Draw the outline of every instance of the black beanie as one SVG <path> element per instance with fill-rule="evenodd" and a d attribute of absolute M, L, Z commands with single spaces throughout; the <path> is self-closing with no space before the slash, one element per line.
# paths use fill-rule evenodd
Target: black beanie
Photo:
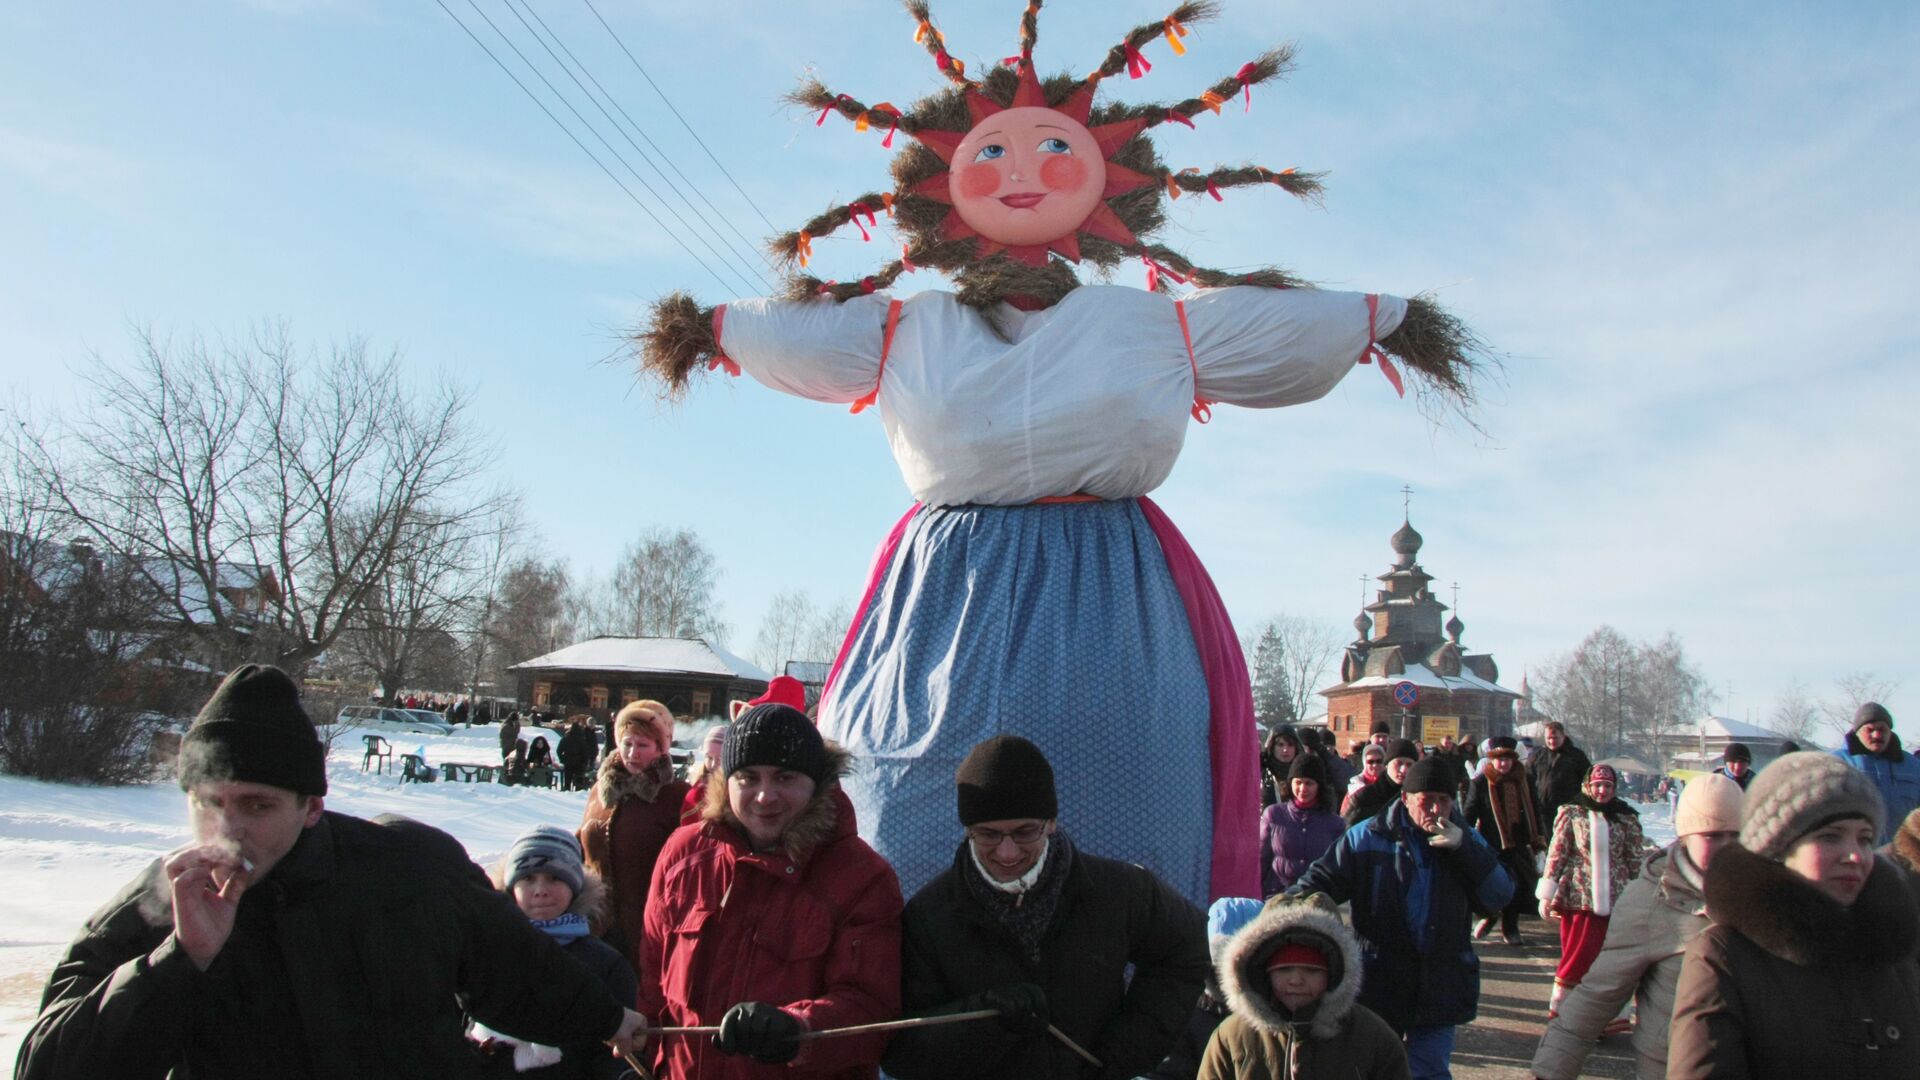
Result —
<path fill-rule="evenodd" d="M 1876 722 L 1886 724 L 1890 729 L 1893 725 L 1893 720 L 1888 710 L 1881 703 L 1869 701 L 1859 706 L 1855 714 L 1851 730 L 1857 732 L 1859 728 L 1867 724 Z"/>
<path fill-rule="evenodd" d="M 959 818 L 962 826 L 971 826 L 980 822 L 1021 819 L 1051 820 L 1059 817 L 1053 771 L 1043 752 L 1033 743 L 1017 736 L 1005 735 L 991 738 L 975 746 L 961 764 L 956 775 Z"/>
<path fill-rule="evenodd" d="M 827 753 L 823 739 L 814 723 L 803 713 L 787 704 L 764 703 L 747 708 L 727 727 L 722 746 L 721 760 L 724 776 L 751 766 L 770 766 L 807 775 L 818 785 L 826 781 Z"/>
<path fill-rule="evenodd" d="M 309 796 L 325 796 L 327 789 L 325 752 L 312 723 L 299 702 L 299 689 L 287 673 L 271 665 L 247 664 L 231 672 L 201 710 L 183 740 L 179 761 L 179 782 L 185 791 L 202 782 L 236 781 L 265 784 Z"/>
<path fill-rule="evenodd" d="M 1303 748 L 1309 750 L 1317 752 L 1322 746 L 1322 732 L 1317 728 L 1309 726 L 1298 728 L 1297 733 Z"/>
<path fill-rule="evenodd" d="M 1455 795 L 1458 789 L 1458 778 L 1448 763 L 1440 757 L 1423 757 L 1409 768 L 1402 781 L 1402 794 L 1437 793 Z"/>
<path fill-rule="evenodd" d="M 1752 760 L 1752 754 L 1750 748 L 1742 743 L 1736 741 L 1727 743 L 1723 751 L 1722 759 L 1727 762 L 1739 761 L 1751 764 Z"/>
<path fill-rule="evenodd" d="M 1385 720 L 1377 720 L 1372 725 L 1370 729 L 1370 735 L 1375 734 L 1391 734 L 1391 727 Z"/>
<path fill-rule="evenodd" d="M 1288 781 L 1304 778 L 1311 780 L 1324 787 L 1326 783 L 1326 771 L 1324 763 L 1317 755 L 1304 754 L 1297 757 L 1292 763 L 1287 775 Z"/>
<path fill-rule="evenodd" d="M 1410 739 L 1401 738 L 1391 740 L 1385 745 L 1386 755 L 1386 760 L 1390 761 L 1402 758 L 1417 761 L 1423 756 L 1420 747 Z"/>

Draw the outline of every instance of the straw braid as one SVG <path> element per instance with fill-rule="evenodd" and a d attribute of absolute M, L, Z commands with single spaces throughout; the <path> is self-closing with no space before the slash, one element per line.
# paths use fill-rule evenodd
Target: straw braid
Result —
<path fill-rule="evenodd" d="M 1260 166 L 1225 166 L 1203 174 L 1196 168 L 1162 172 L 1160 176 L 1163 185 L 1175 199 L 1181 192 L 1196 193 L 1209 193 L 1225 188 L 1272 184 L 1308 202 L 1319 204 L 1324 191 L 1321 179 L 1325 173 L 1306 173 L 1291 168 L 1277 172 Z"/>
<path fill-rule="evenodd" d="M 1028 68 L 1032 68 L 1032 56 L 1034 47 L 1037 41 L 1037 16 L 1044 0 L 1029 0 L 1020 20 L 1020 56 Z"/>
<path fill-rule="evenodd" d="M 635 353 L 640 371 L 660 381 L 662 398 L 677 399 L 683 396 L 691 373 L 719 352 L 713 329 L 714 307 L 700 307 L 687 293 L 675 291 L 654 304 L 648 326 L 629 335 L 627 340 Z"/>
<path fill-rule="evenodd" d="M 917 23 L 916 38 L 934 59 L 937 69 L 951 81 L 962 87 L 970 86 L 974 83 L 965 76 L 964 63 L 953 57 L 946 49 L 943 35 L 933 24 L 928 0 L 904 0 L 904 6 Z"/>
<path fill-rule="evenodd" d="M 789 264 L 799 261 L 804 265 L 803 256 L 811 257 L 807 249 L 812 240 L 825 237 L 851 222 L 856 214 L 876 217 L 883 213 L 891 217 L 895 197 L 892 193 L 870 192 L 844 205 L 835 206 L 805 223 L 801 230 L 781 234 L 768 242 L 768 251 L 783 263 Z"/>
<path fill-rule="evenodd" d="M 907 270 L 905 260 L 894 260 L 873 274 L 853 282 L 826 281 L 810 275 L 792 275 L 787 280 L 786 298 L 790 300 L 807 300 L 825 295 L 839 302 L 887 289 Z"/>
<path fill-rule="evenodd" d="M 883 127 L 897 122 L 900 131 L 910 134 L 923 128 L 910 111 L 901 110 L 889 103 L 883 102 L 870 106 L 847 95 L 835 93 L 818 80 L 809 79 L 782 97 L 783 102 L 811 110 L 833 110 L 848 120 L 857 122 L 865 115 L 871 126 Z"/>
<path fill-rule="evenodd" d="M 1129 47 L 1136 52 L 1143 46 L 1167 33 L 1169 20 L 1184 24 L 1210 20 L 1218 14 L 1219 7 L 1215 0 L 1188 0 L 1163 19 L 1135 27 L 1123 38 L 1122 42 L 1112 47 L 1100 67 L 1086 78 L 1085 83 L 1092 85 L 1127 69 Z"/>

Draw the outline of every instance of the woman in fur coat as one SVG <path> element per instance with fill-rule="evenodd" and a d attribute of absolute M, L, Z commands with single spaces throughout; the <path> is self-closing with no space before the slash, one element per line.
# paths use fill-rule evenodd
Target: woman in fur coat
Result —
<path fill-rule="evenodd" d="M 1407 1080 L 1411 1073 L 1400 1037 L 1377 1015 L 1357 1002 L 1362 972 L 1360 946 L 1327 897 L 1316 894 L 1296 899 L 1274 898 L 1260 915 L 1232 937 L 1217 964 L 1219 981 L 1232 1014 L 1215 1030 L 1201 1065 L 1198 1080 Z"/>
<path fill-rule="evenodd" d="M 1608 920 L 1621 891 L 1640 873 L 1644 838 L 1636 809 L 1616 795 L 1617 773 L 1609 765 L 1592 766 L 1578 796 L 1558 809 L 1543 873 L 1536 889 L 1542 919 L 1560 919 L 1561 955 L 1547 1012 L 1550 1019 L 1557 1015 L 1559 1004 L 1569 989 L 1578 984 L 1604 944 Z"/>
<path fill-rule="evenodd" d="M 600 766 L 577 832 L 587 867 L 604 880 L 609 894 L 605 917 L 594 929 L 637 966 L 647 895 L 656 860 L 669 835 L 680 825 L 682 807 L 689 785 L 674 778 L 669 752 L 674 722 L 671 712 L 658 701 L 642 700 L 629 703 L 614 716 L 614 745 Z"/>
<path fill-rule="evenodd" d="M 1667 1074 L 1673 1080 L 1715 1078 L 1865 1080 L 1920 1077 L 1920 921 L 1911 879 L 1891 861 L 1873 852 L 1885 809 L 1872 780 L 1825 752 L 1798 752 L 1781 758 L 1761 772 L 1748 791 L 1739 841 L 1716 854 L 1705 876 L 1705 898 L 1712 925 L 1689 944 L 1676 993 Z"/>
<path fill-rule="evenodd" d="M 1515 879 L 1515 896 L 1500 915 L 1503 941 L 1510 946 L 1520 945 L 1519 917 L 1529 909 L 1537 872 L 1535 855 L 1546 850 L 1548 842 L 1533 788 L 1523 764 L 1518 760 L 1517 743 L 1512 737 L 1496 736 L 1487 740 L 1486 771 L 1471 780 L 1463 814 L 1497 854 L 1501 863 Z M 1493 923 L 1493 916 L 1481 918 L 1474 931 L 1476 940 L 1485 938 Z"/>
<path fill-rule="evenodd" d="M 594 975 L 616 999 L 626 1004 L 637 999 L 637 980 L 633 966 L 617 950 L 592 935 L 589 924 L 604 911 L 605 889 L 600 877 L 584 867 L 577 837 L 556 826 L 539 826 L 521 835 L 489 875 L 496 888 L 509 895 L 534 926 L 549 935 L 568 957 Z M 485 1074 L 490 1077 L 524 1077 L 537 1080 L 631 1080 L 632 1073 L 599 1042 L 556 1047 L 520 1040 L 474 1021 L 468 1031 L 486 1059 Z"/>

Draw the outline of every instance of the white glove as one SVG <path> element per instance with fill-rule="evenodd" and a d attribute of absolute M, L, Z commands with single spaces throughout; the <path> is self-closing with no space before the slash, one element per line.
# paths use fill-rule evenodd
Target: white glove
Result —
<path fill-rule="evenodd" d="M 1458 847 L 1464 842 L 1465 834 L 1462 828 L 1457 824 L 1449 820 L 1445 822 L 1444 827 L 1439 831 L 1430 835 L 1429 841 L 1430 846 L 1443 849 L 1453 849 Z"/>
<path fill-rule="evenodd" d="M 1545 920 L 1556 919 L 1560 917 L 1555 907 L 1553 900 L 1549 898 L 1540 900 L 1539 912 L 1542 919 Z"/>

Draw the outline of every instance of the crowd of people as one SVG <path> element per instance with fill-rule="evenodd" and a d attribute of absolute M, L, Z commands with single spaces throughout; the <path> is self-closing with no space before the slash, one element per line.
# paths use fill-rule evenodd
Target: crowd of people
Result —
<path fill-rule="evenodd" d="M 1866 706 L 1839 751 L 1792 753 L 1757 769 L 1743 747 L 1678 795 L 1673 844 L 1652 849 L 1612 767 L 1594 763 L 1554 724 L 1530 759 L 1513 738 L 1427 748 L 1380 730 L 1344 760 L 1315 729 L 1277 729 L 1265 743 L 1261 897 L 1221 897 L 1203 914 L 1132 852 L 1085 851 L 1069 833 L 1052 761 L 1034 742 L 1004 734 L 975 745 L 954 772 L 951 866 L 907 898 L 891 865 L 858 837 L 860 814 L 943 813 L 936 807 L 854 806 L 840 783 L 857 763 L 821 735 L 790 687 L 779 686 L 706 734 L 687 780 L 670 761 L 675 717 L 657 701 L 630 702 L 611 718 L 611 747 L 592 764 L 581 821 L 532 827 L 484 874 L 450 835 L 406 818 L 361 819 L 327 810 L 325 752 L 285 673 L 252 664 L 228 676 L 184 738 L 180 769 L 194 840 L 154 863 L 91 919 L 55 970 L 17 1064 L 21 1079 L 111 1076 L 689 1078 L 1024 1077 L 1282 1080 L 1450 1077 L 1456 1029 L 1478 1015 L 1480 943 L 1497 922 L 1508 945 L 1530 911 L 1558 926 L 1560 959 L 1532 1072 L 1548 1080 L 1574 1077 L 1603 1034 L 1631 1029 L 1641 1077 L 1920 1076 L 1920 764 L 1902 748 L 1884 708 Z"/>

